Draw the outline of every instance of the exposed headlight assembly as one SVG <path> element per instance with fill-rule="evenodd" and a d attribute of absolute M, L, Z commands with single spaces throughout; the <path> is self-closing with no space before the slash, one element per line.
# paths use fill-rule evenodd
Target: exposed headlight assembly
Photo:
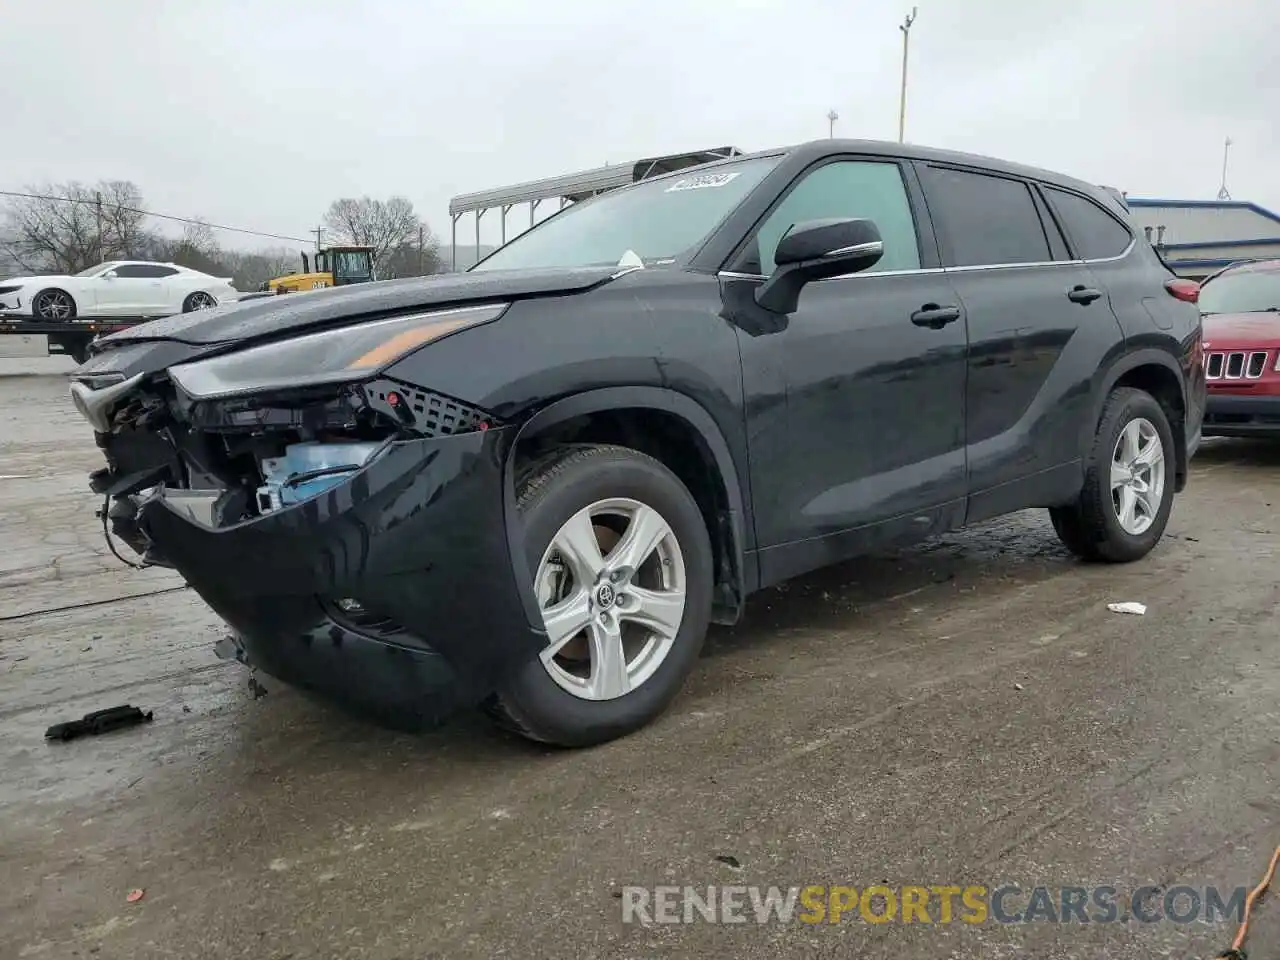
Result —
<path fill-rule="evenodd" d="M 422 313 L 347 326 L 284 340 L 208 359 L 172 366 L 168 372 L 175 383 L 192 398 L 203 400 L 274 390 L 368 379 L 421 346 L 460 329 L 496 320 L 507 308 L 508 303 Z"/>

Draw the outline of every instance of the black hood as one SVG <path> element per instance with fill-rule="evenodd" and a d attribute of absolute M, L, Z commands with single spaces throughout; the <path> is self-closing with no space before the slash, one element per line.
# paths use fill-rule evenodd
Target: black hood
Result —
<path fill-rule="evenodd" d="M 459 304 L 584 291 L 605 282 L 620 271 L 616 266 L 552 270 L 476 272 L 358 284 L 301 293 L 279 295 L 146 322 L 102 339 L 96 346 L 96 351 L 109 351 L 141 341 L 173 341 L 198 346 L 235 343 L 246 340 L 271 337 L 346 320 L 368 319 L 420 308 L 440 308 Z"/>

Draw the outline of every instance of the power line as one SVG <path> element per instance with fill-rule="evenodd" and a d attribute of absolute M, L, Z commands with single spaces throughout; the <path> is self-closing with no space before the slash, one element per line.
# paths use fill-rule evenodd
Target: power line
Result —
<path fill-rule="evenodd" d="M 153 212 L 119 204 L 106 204 L 112 209 L 134 213 L 153 218 L 186 224 L 201 225 L 214 229 L 260 237 L 306 244 L 311 244 L 311 240 L 242 228 L 210 223 L 206 221 Z M 96 200 L 55 196 L 0 190 L 0 197 L 61 202 L 92 206 L 98 205 Z"/>

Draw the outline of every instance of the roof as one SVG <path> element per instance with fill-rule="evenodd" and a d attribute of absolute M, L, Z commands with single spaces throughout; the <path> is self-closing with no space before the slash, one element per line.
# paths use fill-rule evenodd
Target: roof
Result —
<path fill-rule="evenodd" d="M 735 147 L 719 147 L 613 165 L 456 196 L 449 203 L 450 216 L 521 203 L 560 198 L 577 200 L 630 184 L 641 178 L 686 169 L 692 166 L 785 153 L 823 155 L 841 151 L 945 162 L 1023 176 L 1078 189 L 1097 191 L 1113 202 L 1122 203 L 1112 191 L 1056 172 L 1014 163 L 986 156 L 899 143 L 894 141 L 820 139 L 793 145 L 746 153 Z"/>
<path fill-rule="evenodd" d="M 985 155 L 879 140 L 840 140 L 820 139 L 785 148 L 787 152 L 823 155 L 833 152 L 845 152 L 889 156 L 967 166 L 1039 180 L 1071 188 L 1098 191 L 1110 200 L 1118 202 L 1108 189 L 1059 172 L 1017 163 Z"/>

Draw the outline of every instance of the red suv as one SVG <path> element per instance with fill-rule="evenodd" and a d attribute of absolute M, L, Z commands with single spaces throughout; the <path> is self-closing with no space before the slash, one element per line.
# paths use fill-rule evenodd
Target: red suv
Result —
<path fill-rule="evenodd" d="M 1198 300 L 1202 311 L 1207 395 L 1207 407 L 1203 422 L 1203 436 L 1243 437 L 1280 434 L 1280 259 L 1239 263 L 1226 268 L 1203 282 Z"/>

